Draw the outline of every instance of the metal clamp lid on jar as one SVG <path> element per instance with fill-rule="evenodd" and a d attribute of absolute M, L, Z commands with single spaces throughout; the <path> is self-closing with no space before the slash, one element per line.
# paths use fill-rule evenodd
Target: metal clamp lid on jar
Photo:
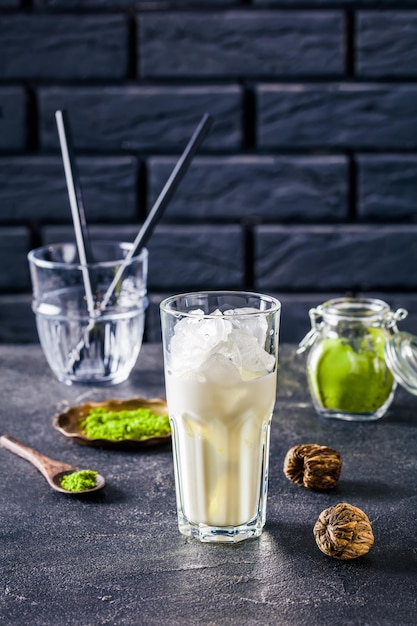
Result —
<path fill-rule="evenodd" d="M 417 395 L 417 337 L 410 333 L 398 330 L 397 323 L 407 317 L 408 313 L 403 307 L 393 311 L 382 301 L 367 299 L 358 300 L 359 301 L 371 303 L 378 302 L 385 305 L 386 310 L 381 309 L 379 315 L 375 310 L 374 321 L 378 319 L 379 325 L 390 330 L 391 334 L 385 343 L 385 360 L 396 381 L 410 393 Z M 311 323 L 311 329 L 300 342 L 296 354 L 302 353 L 312 346 L 318 338 L 325 323 L 324 319 L 348 319 L 349 317 L 339 312 L 329 316 L 328 309 L 333 303 L 354 302 L 355 298 L 341 298 L 328 301 L 323 304 L 309 310 L 309 315 Z M 372 316 L 361 318 L 372 325 Z"/>

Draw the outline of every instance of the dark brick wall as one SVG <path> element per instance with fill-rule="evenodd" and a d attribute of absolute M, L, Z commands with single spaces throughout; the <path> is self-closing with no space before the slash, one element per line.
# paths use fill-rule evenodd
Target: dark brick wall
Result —
<path fill-rule="evenodd" d="M 334 295 L 364 294 L 382 297 L 393 305 L 409 307 L 410 315 L 403 328 L 417 329 L 417 0 L 167 0 L 0 0 L 0 341 L 38 341 L 30 301 L 30 283 L 26 255 L 31 247 L 72 237 L 71 220 L 54 116 L 57 107 L 69 111 L 90 229 L 94 237 L 133 239 L 204 111 L 215 117 L 214 126 L 150 241 L 148 340 L 159 338 L 158 303 L 163 295 L 202 288 L 256 289 L 278 295 L 283 303 L 282 340 L 297 341 L 309 327 L 308 308 Z"/>

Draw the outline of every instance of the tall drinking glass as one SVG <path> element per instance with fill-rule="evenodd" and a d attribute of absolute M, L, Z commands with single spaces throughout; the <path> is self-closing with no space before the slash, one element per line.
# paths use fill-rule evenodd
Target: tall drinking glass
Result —
<path fill-rule="evenodd" d="M 254 293 L 220 291 L 182 294 L 165 299 L 160 305 L 163 343 L 166 391 L 172 432 L 178 520 L 180 532 L 206 542 L 236 542 L 261 535 L 265 522 L 268 479 L 270 425 L 276 398 L 279 323 L 281 304 L 272 297 Z"/>

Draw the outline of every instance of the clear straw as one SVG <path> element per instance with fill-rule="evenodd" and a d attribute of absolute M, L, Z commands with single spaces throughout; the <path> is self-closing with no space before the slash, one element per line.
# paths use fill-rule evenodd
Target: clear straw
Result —
<path fill-rule="evenodd" d="M 94 317 L 97 313 L 95 310 L 95 302 L 92 282 L 88 267 L 88 263 L 92 261 L 92 255 L 89 240 L 81 191 L 71 145 L 69 125 L 65 111 L 57 110 L 55 115 L 62 155 L 67 187 L 73 222 L 77 247 L 87 302 L 87 306 L 90 317 Z"/>

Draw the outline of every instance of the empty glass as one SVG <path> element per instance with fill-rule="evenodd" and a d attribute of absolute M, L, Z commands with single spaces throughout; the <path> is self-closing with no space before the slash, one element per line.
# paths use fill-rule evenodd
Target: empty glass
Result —
<path fill-rule="evenodd" d="M 144 249 L 128 263 L 106 306 L 101 311 L 99 305 L 124 259 L 131 248 L 131 244 L 111 241 L 92 242 L 93 263 L 87 266 L 93 289 L 95 309 L 92 313 L 88 309 L 83 277 L 83 269 L 79 264 L 77 251 L 75 243 L 63 243 L 50 245 L 33 250 L 28 255 L 33 291 L 32 308 L 35 314 L 40 342 L 50 367 L 60 381 L 64 383 L 117 384 L 127 379 L 137 359 L 142 344 L 146 306 L 148 251 Z"/>

